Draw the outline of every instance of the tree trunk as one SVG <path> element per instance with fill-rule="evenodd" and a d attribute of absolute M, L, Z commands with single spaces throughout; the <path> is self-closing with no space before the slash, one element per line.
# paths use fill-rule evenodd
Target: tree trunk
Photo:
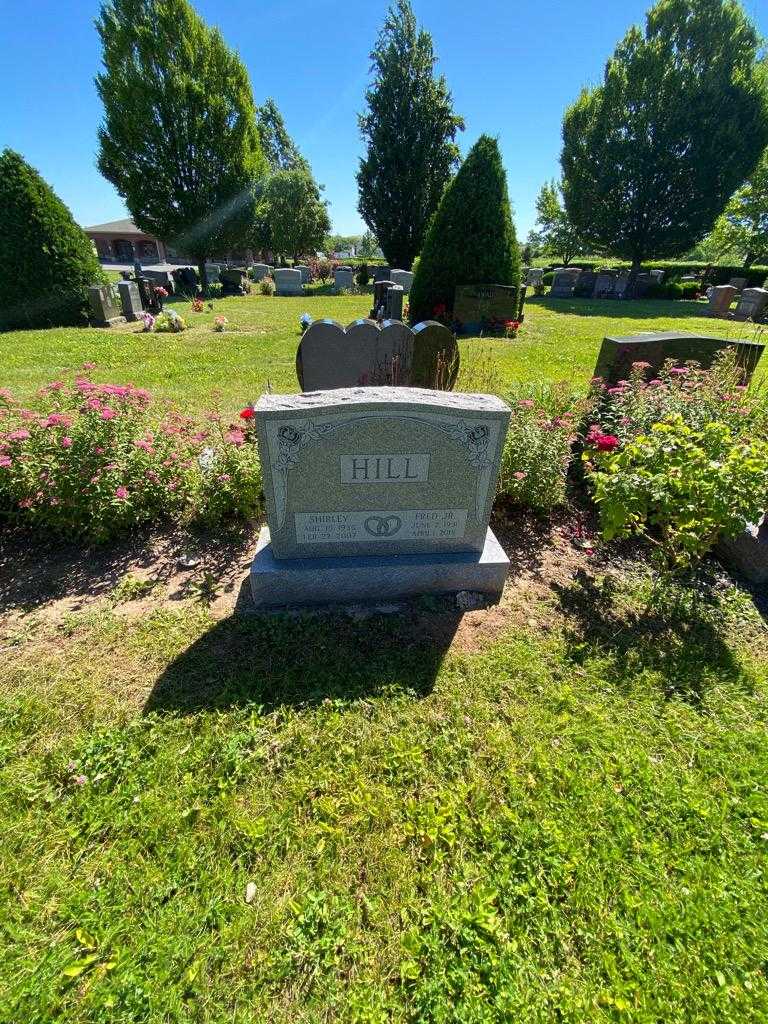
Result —
<path fill-rule="evenodd" d="M 754 262 L 757 254 L 748 251 L 745 256 L 743 264 L 743 269 L 749 269 Z"/>

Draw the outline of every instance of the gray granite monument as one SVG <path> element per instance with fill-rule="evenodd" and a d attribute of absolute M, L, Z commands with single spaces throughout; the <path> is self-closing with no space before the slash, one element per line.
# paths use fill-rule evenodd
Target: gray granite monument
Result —
<path fill-rule="evenodd" d="M 143 314 L 143 307 L 138 287 L 135 281 L 127 280 L 119 281 L 117 285 L 122 307 L 123 313 L 127 321 L 134 322 Z"/>
<path fill-rule="evenodd" d="M 299 270 L 288 268 L 280 268 L 274 270 L 273 275 L 276 288 L 276 295 L 281 296 L 292 296 L 303 295 L 303 290 L 302 277 Z"/>
<path fill-rule="evenodd" d="M 510 564 L 488 525 L 510 413 L 509 406 L 494 396 L 383 388 L 355 388 L 298 395 L 263 395 L 255 407 L 257 436 L 263 476 L 268 526 L 262 530 L 251 573 L 252 596 L 259 607 L 388 599 L 418 594 L 478 591 L 497 601 Z"/>
<path fill-rule="evenodd" d="M 544 284 L 543 279 L 544 272 L 543 268 L 530 268 L 526 271 L 525 278 L 525 284 L 530 287 L 536 287 Z"/>
<path fill-rule="evenodd" d="M 334 290 L 337 294 L 341 291 L 352 291 L 354 288 L 354 276 L 351 269 L 343 268 L 337 268 L 334 272 Z"/>
<path fill-rule="evenodd" d="M 593 291 L 593 298 L 607 298 L 612 297 L 616 281 L 617 275 L 615 272 L 603 270 L 598 272 Z"/>
<path fill-rule="evenodd" d="M 581 271 L 581 268 L 561 268 L 555 272 L 549 294 L 551 298 L 569 298 L 573 297 L 575 288 Z"/>
<path fill-rule="evenodd" d="M 257 283 L 270 273 L 270 267 L 263 263 L 255 263 L 250 268 L 250 277 Z"/>
<path fill-rule="evenodd" d="M 95 285 L 89 287 L 89 301 L 95 326 L 108 327 L 127 322 L 123 313 L 116 285 L 110 284 L 105 285 Z"/>
<path fill-rule="evenodd" d="M 720 285 L 712 288 L 709 297 L 709 303 L 707 309 L 708 316 L 724 318 L 728 316 L 732 302 L 737 293 L 737 287 L 730 285 Z"/>
<path fill-rule="evenodd" d="M 402 287 L 404 294 L 409 294 L 412 284 L 414 276 L 412 272 L 399 269 L 394 269 L 390 271 L 389 278 L 393 283 Z"/>
<path fill-rule="evenodd" d="M 395 284 L 385 292 L 385 319 L 390 320 L 403 320 L 403 313 L 404 291 L 401 285 Z"/>
<path fill-rule="evenodd" d="M 746 382 L 750 379 L 764 350 L 764 344 L 740 339 L 725 338 L 687 332 L 649 332 L 632 336 L 606 336 L 603 341 L 593 376 L 601 378 L 606 384 L 614 385 L 618 380 L 629 378 L 633 362 L 641 361 L 650 364 L 649 372 L 656 373 L 668 358 L 680 364 L 693 359 L 704 368 L 709 368 L 718 352 L 727 347 L 735 351 L 737 364 L 742 368 Z"/>
<path fill-rule="evenodd" d="M 400 321 L 386 319 L 381 325 L 370 319 L 359 319 L 345 328 L 334 320 L 326 319 L 313 322 L 303 334 L 297 351 L 296 370 L 300 385 L 305 392 L 338 388 L 381 386 L 427 387 L 450 390 L 455 383 L 459 367 L 459 356 L 455 336 L 443 325 L 433 321 L 424 322 L 412 329 Z"/>
<path fill-rule="evenodd" d="M 743 288 L 733 318 L 740 321 L 751 320 L 756 323 L 762 321 L 768 313 L 768 290 L 761 288 Z"/>
<path fill-rule="evenodd" d="M 307 265 L 294 265 L 294 269 L 299 271 L 301 275 L 301 280 L 302 284 L 309 284 L 311 281 L 310 269 Z"/>

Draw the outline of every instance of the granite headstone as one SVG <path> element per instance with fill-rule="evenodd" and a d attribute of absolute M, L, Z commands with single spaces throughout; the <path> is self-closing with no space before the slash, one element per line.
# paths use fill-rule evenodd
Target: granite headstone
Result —
<path fill-rule="evenodd" d="M 124 316 L 130 322 L 136 321 L 144 312 L 138 287 L 136 282 L 131 280 L 121 280 L 117 285 Z"/>
<path fill-rule="evenodd" d="M 98 326 L 111 326 L 126 322 L 126 318 L 123 314 L 117 287 L 111 283 L 104 285 L 94 285 L 89 287 L 89 298 L 94 324 Z"/>
<path fill-rule="evenodd" d="M 563 268 L 557 270 L 554 275 L 549 295 L 552 298 L 569 298 L 573 297 L 576 285 L 581 272 L 581 268 Z"/>
<path fill-rule="evenodd" d="M 761 288 L 743 288 L 733 318 L 740 321 L 749 320 L 760 323 L 768 314 L 768 290 Z"/>
<path fill-rule="evenodd" d="M 303 288 L 301 275 L 300 271 L 290 268 L 279 268 L 274 270 L 273 274 L 277 296 L 295 296 L 303 294 Z"/>
<path fill-rule="evenodd" d="M 650 372 L 657 373 L 667 359 L 679 363 L 694 360 L 704 368 L 709 368 L 718 352 L 727 347 L 735 351 L 737 362 L 744 372 L 745 380 L 749 380 L 761 356 L 765 345 L 756 342 L 683 332 L 651 332 L 632 336 L 604 337 L 594 372 L 594 377 L 600 377 L 608 386 L 629 377 L 633 363 L 640 361 L 650 363 Z"/>
<path fill-rule="evenodd" d="M 462 333 L 477 334 L 491 321 L 517 320 L 519 310 L 519 300 L 518 289 L 512 286 L 493 284 L 458 285 L 455 290 L 453 315 Z"/>
<path fill-rule="evenodd" d="M 707 310 L 708 315 L 714 317 L 724 317 L 728 316 L 732 302 L 737 293 L 737 287 L 730 285 L 720 285 L 712 288 L 709 294 L 709 302 Z"/>

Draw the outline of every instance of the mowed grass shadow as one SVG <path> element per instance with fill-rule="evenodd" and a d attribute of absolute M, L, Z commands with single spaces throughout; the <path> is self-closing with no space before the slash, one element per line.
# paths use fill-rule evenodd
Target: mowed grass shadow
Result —
<path fill-rule="evenodd" d="M 457 611 L 428 614 L 429 628 L 424 628 L 421 614 L 375 614 L 359 619 L 333 612 L 234 615 L 219 621 L 172 662 L 157 679 L 144 708 L 145 712 L 191 713 L 254 704 L 269 710 L 282 706 L 312 706 L 327 700 L 349 702 L 388 692 L 409 692 L 421 698 L 430 693 L 462 617 Z"/>
<path fill-rule="evenodd" d="M 751 692 L 752 680 L 728 644 L 717 621 L 718 613 L 714 599 L 701 596 L 683 603 L 659 601 L 650 606 L 628 604 L 615 577 L 605 576 L 598 579 L 580 569 L 567 585 L 553 585 L 568 623 L 565 633 L 567 659 L 580 666 L 599 658 L 601 674 L 622 692 L 628 693 L 642 676 L 654 675 L 662 681 L 665 697 L 684 699 L 694 706 L 700 706 L 710 686 L 726 684 Z"/>

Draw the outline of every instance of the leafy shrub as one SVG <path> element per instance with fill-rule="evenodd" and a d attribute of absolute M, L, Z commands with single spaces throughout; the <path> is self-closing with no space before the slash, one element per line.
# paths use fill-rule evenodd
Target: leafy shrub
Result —
<path fill-rule="evenodd" d="M 261 478 L 255 446 L 248 443 L 248 426 L 228 424 L 214 410 L 199 424 L 172 407 L 154 401 L 148 391 L 129 385 L 96 384 L 87 377 L 79 377 L 71 384 L 56 380 L 42 389 L 34 408 L 24 408 L 5 388 L 0 394 L 0 519 L 71 536 L 80 536 L 102 541 L 144 523 L 165 521 L 212 526 L 257 513 L 260 505 Z"/>
<path fill-rule="evenodd" d="M 82 324 L 87 322 L 89 309 L 88 286 L 106 281 L 90 241 L 74 220 L 69 210 L 37 172 L 12 150 L 6 148 L 0 156 L 0 330 Z"/>
<path fill-rule="evenodd" d="M 554 280 L 554 272 L 547 272 L 542 275 L 542 281 L 545 286 L 551 286 Z"/>
<path fill-rule="evenodd" d="M 455 289 L 457 285 L 490 283 L 520 287 L 520 252 L 516 239 L 507 191 L 507 182 L 497 141 L 483 134 L 472 148 L 454 179 L 447 186 L 427 231 L 410 292 L 411 319 L 415 322 L 431 318 L 435 306 L 445 305 L 450 317 L 453 311 Z"/>
<path fill-rule="evenodd" d="M 361 263 L 355 275 L 355 280 L 358 287 L 363 288 L 367 287 L 370 281 L 370 274 L 368 264 L 364 262 L 365 263 Z"/>
<path fill-rule="evenodd" d="M 512 414 L 502 456 L 498 493 L 502 503 L 527 506 L 539 510 L 551 509 L 564 502 L 566 495 L 566 480 L 572 457 L 571 450 L 576 437 L 577 425 L 584 415 L 587 400 L 576 399 L 567 385 L 560 384 L 543 391 L 534 397 L 510 399 Z"/>
<path fill-rule="evenodd" d="M 588 448 L 584 453 L 600 514 L 602 533 L 606 540 L 640 534 L 652 544 L 661 568 L 672 574 L 691 569 L 707 553 L 721 536 L 733 536 L 764 512 L 768 498 L 768 443 L 737 439 L 725 423 L 713 421 L 696 431 L 686 424 L 680 415 L 672 415 L 618 450 L 618 439 L 607 435 L 588 434 Z"/>
<path fill-rule="evenodd" d="M 600 407 L 599 423 L 594 426 L 603 433 L 616 435 L 623 444 L 641 433 L 647 433 L 654 424 L 672 415 L 680 415 L 686 424 L 697 430 L 714 420 L 725 422 L 735 436 L 761 436 L 768 439 L 768 396 L 758 385 L 748 389 L 743 383 L 743 374 L 732 349 L 724 349 L 715 359 L 711 369 L 705 370 L 693 361 L 681 367 L 668 360 L 657 377 L 648 380 L 649 364 L 642 362 L 634 363 L 629 379 L 607 390 L 599 380 L 593 381 L 593 395 Z"/>
<path fill-rule="evenodd" d="M 276 290 L 275 282 L 270 276 L 266 276 L 259 282 L 260 293 L 263 295 L 274 295 Z"/>

